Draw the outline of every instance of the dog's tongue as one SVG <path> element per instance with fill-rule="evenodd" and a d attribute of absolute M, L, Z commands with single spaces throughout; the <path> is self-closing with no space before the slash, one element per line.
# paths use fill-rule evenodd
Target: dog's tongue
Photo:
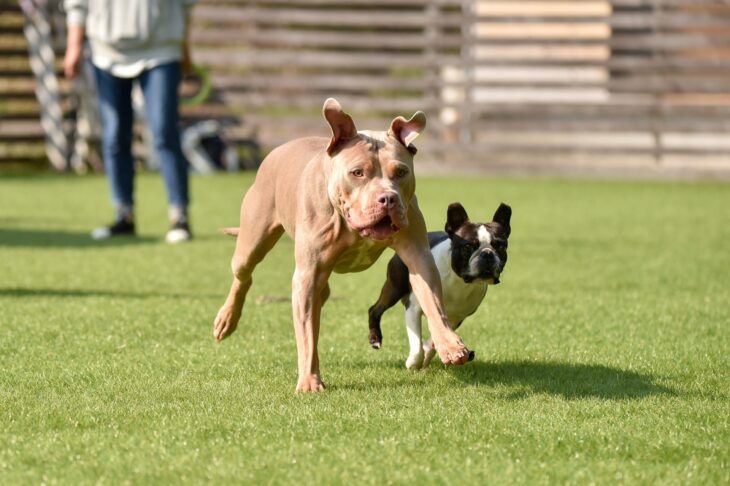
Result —
<path fill-rule="evenodd" d="M 392 222 L 391 217 L 386 216 L 377 223 L 360 231 L 361 236 L 370 237 L 374 239 L 386 239 L 393 235 L 398 229 Z"/>
<path fill-rule="evenodd" d="M 378 239 L 385 239 L 391 236 L 394 232 L 393 228 L 388 226 L 386 227 L 376 227 L 371 230 L 370 238 Z"/>

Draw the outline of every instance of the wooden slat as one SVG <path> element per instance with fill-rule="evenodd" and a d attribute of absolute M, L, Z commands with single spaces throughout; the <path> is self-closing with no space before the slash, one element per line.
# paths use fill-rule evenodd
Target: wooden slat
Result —
<path fill-rule="evenodd" d="M 463 62 L 460 56 L 450 55 L 415 56 L 408 54 L 388 54 L 385 58 L 381 53 L 336 51 L 304 50 L 299 51 L 263 49 L 242 51 L 234 50 L 227 51 L 208 49 L 197 49 L 195 56 L 200 62 L 222 68 L 240 66 L 271 68 L 283 67 L 359 69 L 385 69 L 391 66 L 402 68 L 422 68 L 460 65 L 467 69 L 479 66 L 559 66 L 567 68 L 576 67 L 601 67 L 613 70 L 628 70 L 645 73 L 672 70 L 690 73 L 694 70 L 701 69 L 717 71 L 718 74 L 730 71 L 730 58 L 713 58 L 701 59 L 689 57 L 657 57 L 634 55 L 606 60 L 594 60 L 590 61 L 542 58 L 526 60 L 517 58 L 486 59 L 471 59 Z"/>
<path fill-rule="evenodd" d="M 594 156 L 598 154 L 613 155 L 652 155 L 656 153 L 656 149 L 651 146 L 640 147 L 609 145 L 580 146 L 572 144 L 558 145 L 525 145 L 521 146 L 505 144 L 483 143 L 472 143 L 467 147 L 457 146 L 459 150 L 465 150 L 483 155 L 498 154 L 505 156 L 521 154 L 525 156 L 529 154 L 540 156 L 547 156 L 559 154 L 582 154 Z M 727 147 L 691 147 L 664 147 L 663 151 L 667 154 L 678 155 L 714 155 L 727 153 Z"/>
<path fill-rule="evenodd" d="M 710 14 L 703 12 L 654 12 L 575 17 L 517 16 L 464 15 L 444 13 L 434 18 L 428 16 L 423 9 L 402 11 L 396 14 L 370 10 L 328 10 L 325 15 L 321 11 L 299 8 L 268 8 L 260 6 L 230 7 L 221 6 L 217 7 L 201 5 L 195 12 L 196 18 L 201 21 L 225 23 L 272 25 L 293 25 L 325 27 L 329 26 L 337 28 L 354 27 L 371 28 L 376 25 L 380 28 L 421 28 L 429 24 L 441 27 L 460 27 L 464 18 L 483 26 L 496 28 L 501 24 L 515 25 L 516 36 L 524 28 L 523 24 L 535 24 L 535 29 L 541 26 L 548 27 L 553 24 L 577 28 L 582 24 L 598 24 L 621 29 L 687 29 L 689 25 L 698 28 L 718 28 L 727 31 L 729 15 Z"/>
<path fill-rule="evenodd" d="M 596 24 L 605 25 L 614 29 L 636 30 L 657 29 L 685 29 L 689 27 L 695 29 L 711 29 L 718 28 L 727 32 L 730 14 L 713 14 L 705 12 L 654 12 L 650 11 L 643 13 L 633 12 L 626 14 L 617 13 L 601 16 L 590 16 L 576 17 L 572 16 L 556 17 L 549 17 L 537 15 L 515 16 L 504 16 L 474 15 L 469 19 L 482 25 L 495 27 L 506 24 L 513 27 L 516 31 L 524 28 L 526 23 L 536 29 L 542 28 L 549 29 L 557 25 L 566 27 L 567 29 L 580 27 L 586 24 Z"/>
<path fill-rule="evenodd" d="M 250 30 L 224 30 L 209 28 L 197 28 L 192 32 L 196 45 L 203 46 L 221 44 L 232 47 L 252 44 L 294 49 L 313 47 L 365 49 L 423 50 L 427 45 L 440 50 L 458 48 L 464 44 L 464 39 L 461 35 L 451 34 L 443 34 L 429 40 L 424 32 L 406 33 L 384 33 L 377 35 L 367 32 L 322 32 L 279 28 Z M 584 39 L 545 37 L 517 38 L 491 36 L 487 38 L 472 40 L 472 44 L 482 46 L 526 45 L 587 46 L 605 46 L 610 48 L 637 51 L 646 50 L 669 51 L 706 48 L 730 48 L 730 34 L 714 36 L 697 33 L 676 32 L 678 33 L 634 34 L 615 34 L 607 39 Z"/>
<path fill-rule="evenodd" d="M 38 119 L 32 119 L 30 120 L 0 120 L 0 142 L 15 141 L 32 141 L 42 140 L 44 136 L 43 130 Z"/>
<path fill-rule="evenodd" d="M 241 43 L 284 47 L 289 48 L 318 47 L 372 49 L 392 48 L 403 49 L 424 49 L 427 41 L 440 48 L 453 48 L 462 46 L 463 40 L 460 35 L 448 35 L 432 40 L 427 39 L 423 32 L 408 33 L 410 32 L 384 33 L 375 35 L 371 32 L 360 32 L 314 31 L 277 28 L 251 30 L 222 30 L 210 28 L 197 28 L 193 30 L 193 38 L 197 43 L 206 44 L 221 44 L 233 46 Z"/>
<path fill-rule="evenodd" d="M 546 133 L 557 132 L 561 133 L 585 130 L 589 130 L 596 133 L 627 132 L 625 131 L 646 132 L 680 131 L 687 133 L 704 133 L 717 131 L 730 132 L 730 120 L 724 117 L 713 120 L 688 117 L 683 118 L 658 120 L 652 117 L 628 117 L 624 118 L 608 117 L 599 118 L 595 117 L 565 117 L 561 118 L 552 117 L 548 119 L 541 118 L 531 119 L 519 118 L 515 119 L 493 118 L 475 121 L 472 126 L 476 132 L 503 130 L 538 130 Z"/>
<path fill-rule="evenodd" d="M 431 17 L 421 11 L 404 11 L 397 14 L 373 10 L 330 10 L 323 12 L 310 9 L 294 8 L 263 8 L 258 6 L 232 7 L 221 7 L 199 6 L 195 12 L 196 20 L 207 22 L 217 22 L 222 24 L 233 23 L 240 27 L 247 24 L 315 26 L 321 28 L 364 28 L 372 31 L 374 26 L 383 29 L 389 28 L 402 30 L 408 28 L 422 28 L 430 23 L 443 27 L 450 27 L 457 28 L 461 26 L 462 16 L 458 14 L 444 13 L 436 17 Z"/>
<path fill-rule="evenodd" d="M 263 5 L 288 7 L 293 6 L 309 7 L 348 8 L 356 6 L 363 7 L 371 7 L 375 5 L 383 9 L 401 9 L 405 7 L 413 7 L 420 8 L 424 6 L 424 0 L 378 0 L 374 1 L 370 0 L 267 0 L 264 2 L 258 2 Z M 246 2 L 239 0 L 235 0 L 223 1 L 216 0 L 204 2 L 204 5 L 209 6 L 216 5 L 220 6 L 237 7 Z M 428 0 L 429 3 L 440 6 L 462 7 L 464 0 Z"/>
<path fill-rule="evenodd" d="M 462 80 L 443 82 L 440 78 L 433 76 L 406 78 L 392 78 L 375 75 L 302 74 L 295 76 L 285 77 L 275 74 L 268 75 L 254 74 L 247 76 L 221 75 L 214 78 L 213 86 L 217 89 L 233 92 L 248 92 L 265 89 L 285 91 L 289 96 L 314 91 L 330 91 L 370 93 L 385 90 L 402 93 L 407 92 L 469 87 L 495 90 L 499 92 L 520 90 L 529 90 L 535 93 L 553 94 L 569 96 L 579 90 L 602 90 L 607 93 L 668 94 L 723 94 L 728 92 L 728 80 L 719 76 L 711 78 L 696 78 L 639 76 L 628 79 L 554 81 L 549 79 L 544 81 L 532 78 L 506 76 L 499 80 L 482 80 L 468 81 Z M 23 95 L 30 96 L 32 91 Z M 0 93 L 4 92 L 0 86 Z"/>

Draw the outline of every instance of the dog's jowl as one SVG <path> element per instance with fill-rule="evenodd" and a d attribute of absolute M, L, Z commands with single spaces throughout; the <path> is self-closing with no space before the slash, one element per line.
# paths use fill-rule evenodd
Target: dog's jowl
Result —
<path fill-rule="evenodd" d="M 486 294 L 488 286 L 498 284 L 507 260 L 507 249 L 510 232 L 511 208 L 504 203 L 500 205 L 489 223 L 475 223 L 470 221 L 464 208 L 457 202 L 448 207 L 445 232 L 429 232 L 429 241 L 439 272 L 443 291 L 444 305 L 448 319 L 458 328 L 465 319 L 476 311 Z M 423 344 L 421 326 L 423 310 L 412 290 L 409 282 L 407 265 L 396 255 L 390 260 L 387 270 L 387 278 L 378 300 L 369 310 L 370 344 L 377 349 L 382 346 L 381 318 L 384 312 L 401 300 L 406 307 L 405 318 L 410 347 L 410 352 L 405 366 L 416 369 L 428 366 L 435 352 L 431 338 Z"/>
<path fill-rule="evenodd" d="M 315 137 L 296 139 L 275 149 L 266 157 L 242 203 L 239 227 L 228 229 L 226 233 L 238 235 L 232 261 L 233 279 L 229 293 L 214 322 L 214 337 L 218 342 L 233 333 L 241 316 L 244 300 L 251 285 L 253 270 L 286 231 L 294 240 L 296 266 L 292 282 L 292 308 L 298 355 L 299 376 L 296 391 L 318 391 L 323 389 L 317 349 L 321 308 L 329 296 L 328 278 L 332 272 L 345 273 L 364 270 L 373 264 L 386 248 L 391 247 L 411 270 L 409 281 L 427 318 L 434 345 L 442 361 L 447 364 L 464 364 L 470 353 L 444 317 L 439 274 L 429 248 L 425 224 L 416 200 L 413 158 L 417 150 L 412 143 L 425 127 L 426 116 L 418 111 L 409 121 L 402 117 L 395 118 L 386 132 L 358 132 L 351 117 L 344 113 L 336 99 L 327 99 L 322 111 L 332 133 L 331 138 Z"/>

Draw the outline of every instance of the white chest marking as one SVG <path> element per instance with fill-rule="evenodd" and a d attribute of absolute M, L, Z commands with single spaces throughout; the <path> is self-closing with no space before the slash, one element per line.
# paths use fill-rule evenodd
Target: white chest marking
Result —
<path fill-rule="evenodd" d="M 437 267 L 440 275 L 443 291 L 443 300 L 447 317 L 453 326 L 457 325 L 477 310 L 487 291 L 487 283 L 481 280 L 468 284 L 455 273 L 451 266 L 451 242 L 448 238 L 431 249 Z M 424 345 L 422 339 L 421 318 L 422 310 L 414 294 L 412 292 L 408 299 L 405 318 L 410 350 L 406 365 L 410 370 L 428 366 L 436 351 L 430 338 Z"/>
<path fill-rule="evenodd" d="M 443 300 L 447 316 L 453 325 L 457 325 L 467 317 L 475 312 L 481 303 L 487 291 L 488 284 L 484 281 L 478 280 L 468 284 L 452 270 L 451 263 L 451 241 L 447 239 L 434 247 L 432 251 L 441 279 L 443 294 Z M 483 225 L 478 231 L 482 231 Z"/>

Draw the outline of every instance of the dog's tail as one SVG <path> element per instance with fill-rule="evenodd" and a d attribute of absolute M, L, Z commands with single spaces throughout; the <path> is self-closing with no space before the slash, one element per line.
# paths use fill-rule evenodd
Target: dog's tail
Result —
<path fill-rule="evenodd" d="M 228 235 L 233 236 L 237 236 L 239 233 L 239 228 L 237 227 L 226 227 L 228 228 L 223 228 L 221 229 L 222 233 Z"/>

